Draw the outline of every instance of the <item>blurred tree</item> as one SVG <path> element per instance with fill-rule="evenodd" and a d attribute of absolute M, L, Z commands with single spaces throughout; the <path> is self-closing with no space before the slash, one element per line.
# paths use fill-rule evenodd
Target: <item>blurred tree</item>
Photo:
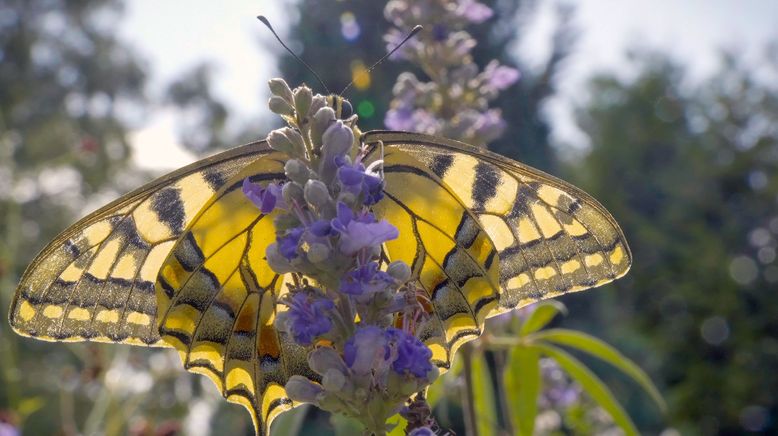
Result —
<path fill-rule="evenodd" d="M 177 405 L 179 416 L 187 411 L 172 393 L 172 384 L 181 372 L 169 372 L 168 354 L 157 357 L 154 374 L 150 373 L 145 360 L 149 355 L 126 350 L 117 353 L 110 346 L 82 344 L 56 345 L 23 339 L 11 333 L 5 314 L 22 270 L 41 247 L 83 212 L 139 183 L 140 176 L 126 167 L 130 153 L 128 133 L 133 114 L 139 115 L 146 106 L 143 89 L 145 76 L 141 61 L 116 35 L 116 24 L 122 13 L 122 3 L 116 0 L 0 0 L 0 306 L 4 315 L 0 324 L 0 414 L 21 425 L 26 434 L 93 434 L 99 430 L 111 435 L 130 431 L 128 421 L 143 406 L 147 424 L 153 428 L 158 417 L 164 415 L 159 404 Z M 167 390 L 149 400 L 145 393 L 162 386 Z"/>
<path fill-rule="evenodd" d="M 225 104 L 214 95 L 212 88 L 212 74 L 215 67 L 208 63 L 202 63 L 183 74 L 168 86 L 165 98 L 166 102 L 174 106 L 180 119 L 179 133 L 182 145 L 189 150 L 199 154 L 209 151 L 236 145 L 228 135 L 226 128 L 229 112 Z"/>
<path fill-rule="evenodd" d="M 610 209 L 623 228 L 634 252 L 634 267 L 626 279 L 614 285 L 620 292 L 597 292 L 598 305 L 587 295 L 585 304 L 574 297 L 567 300 L 575 317 L 600 320 L 601 333 L 635 355 L 646 354 L 640 361 L 647 363 L 665 389 L 669 404 L 669 424 L 688 434 L 738 434 L 745 431 L 778 432 L 778 406 L 774 392 L 778 391 L 778 308 L 774 303 L 778 280 L 778 265 L 775 261 L 778 236 L 778 89 L 766 79 L 778 75 L 778 52 L 771 52 L 755 71 L 734 55 L 724 56 L 720 72 L 694 90 L 684 85 L 684 69 L 664 56 L 644 53 L 637 57 L 640 74 L 632 81 L 605 74 L 591 81 L 589 103 L 578 111 L 578 121 L 593 145 L 585 160 L 570 170 L 584 187 Z M 631 410 L 639 423 L 647 408 L 636 403 Z M 657 417 L 643 416 L 643 428 L 648 428 L 645 421 Z"/>
<path fill-rule="evenodd" d="M 386 53 L 386 44 L 383 38 L 390 26 L 382 14 L 386 2 L 357 2 L 353 1 L 325 2 L 310 0 L 300 0 L 294 8 L 298 18 L 286 33 L 289 44 L 321 77 L 330 90 L 337 93 L 352 80 L 359 79 L 346 95 L 352 102 L 363 129 L 382 129 L 384 117 L 392 96 L 392 87 L 400 72 L 409 70 L 424 78 L 423 73 L 407 62 L 386 61 L 365 78 L 364 70 Z M 524 0 L 487 0 L 483 2 L 495 10 L 493 18 L 478 26 L 472 26 L 468 29 L 479 43 L 472 53 L 477 63 L 483 67 L 492 58 L 506 64 L 515 66 L 523 73 L 519 83 L 502 93 L 493 106 L 501 108 L 509 127 L 502 138 L 491 144 L 490 148 L 505 155 L 548 170 L 553 164 L 553 156 L 548 144 L 549 126 L 540 111 L 543 104 L 555 91 L 553 79 L 572 46 L 574 32 L 570 22 L 571 9 L 560 8 L 559 24 L 552 39 L 552 48 L 548 60 L 537 68 L 527 67 L 513 51 L 522 36 L 522 29 L 516 24 L 527 22 L 535 13 L 535 2 Z M 325 92 L 311 74 L 293 58 L 279 48 L 281 74 L 291 85 L 306 82 L 320 92 Z"/>

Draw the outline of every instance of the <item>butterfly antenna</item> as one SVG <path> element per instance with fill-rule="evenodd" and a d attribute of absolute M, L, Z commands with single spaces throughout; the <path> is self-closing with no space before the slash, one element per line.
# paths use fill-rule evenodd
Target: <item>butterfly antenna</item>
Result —
<path fill-rule="evenodd" d="M 415 36 L 419 32 L 424 28 L 420 25 L 416 25 L 402 41 L 389 52 L 372 65 L 366 72 L 369 73 L 375 69 L 376 67 L 393 54 L 400 48 L 409 40 Z M 339 95 L 342 96 L 353 84 L 353 79 L 341 92 Z"/>
<path fill-rule="evenodd" d="M 291 50 L 282 40 L 275 31 L 266 17 L 262 15 L 258 15 L 257 18 L 260 21 L 268 28 L 278 41 L 283 47 L 290 54 L 308 70 L 318 81 L 322 86 L 327 93 L 327 94 L 331 94 L 331 92 L 323 81 L 315 71 L 304 61 Z"/>

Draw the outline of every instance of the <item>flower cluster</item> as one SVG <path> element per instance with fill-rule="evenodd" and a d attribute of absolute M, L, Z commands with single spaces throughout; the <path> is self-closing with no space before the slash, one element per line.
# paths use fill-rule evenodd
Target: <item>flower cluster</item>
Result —
<path fill-rule="evenodd" d="M 293 284 L 280 300 L 281 307 L 275 321 L 276 328 L 299 345 L 309 349 L 308 364 L 322 379 L 318 383 L 301 376 L 292 376 L 285 387 L 292 400 L 312 403 L 325 410 L 343 413 L 362 421 L 368 430 L 378 434 L 386 431 L 386 419 L 399 411 L 410 396 L 426 387 L 438 376 L 438 370 L 431 362 L 432 352 L 416 337 L 409 319 L 423 319 L 425 314 L 416 300 L 410 269 L 404 262 L 387 263 L 381 255 L 383 243 L 398 238 L 398 229 L 376 216 L 368 209 L 382 199 L 384 182 L 379 171 L 382 161 L 368 162 L 368 150 L 355 135 L 356 116 L 340 120 L 324 98 L 304 86 L 292 90 L 282 79 L 270 80 L 270 109 L 285 119 L 289 126 L 269 133 L 267 140 L 270 147 L 289 156 L 284 168 L 287 181 L 262 185 L 245 178 L 243 193 L 262 213 L 273 217 L 277 240 L 266 249 L 267 264 L 278 274 L 292 274 Z"/>
<path fill-rule="evenodd" d="M 388 32 L 385 38 L 389 48 L 394 48 L 402 39 L 407 30 L 419 23 L 429 30 L 422 33 L 415 39 L 409 41 L 392 56 L 405 59 L 419 65 L 432 81 L 423 83 L 413 73 L 404 73 L 399 76 L 393 90 L 394 99 L 385 119 L 385 124 L 389 129 L 420 132 L 458 139 L 471 144 L 482 146 L 499 137 L 505 129 L 505 123 L 499 110 L 489 108 L 489 102 L 497 97 L 501 91 L 515 83 L 520 75 L 516 69 L 491 61 L 481 73 L 470 54 L 477 42 L 463 29 L 468 25 L 481 23 L 489 19 L 494 13 L 489 7 L 475 0 L 391 0 L 385 8 L 385 16 L 396 27 Z"/>

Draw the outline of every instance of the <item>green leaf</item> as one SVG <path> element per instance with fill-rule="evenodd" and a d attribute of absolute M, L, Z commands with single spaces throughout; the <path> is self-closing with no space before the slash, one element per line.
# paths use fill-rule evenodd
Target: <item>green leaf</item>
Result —
<path fill-rule="evenodd" d="M 364 426 L 357 420 L 338 413 L 334 413 L 330 415 L 330 423 L 332 424 L 335 435 L 358 435 L 363 433 Z"/>
<path fill-rule="evenodd" d="M 45 402 L 44 398 L 37 396 L 35 397 L 30 397 L 22 399 L 19 403 L 16 410 L 20 417 L 23 422 L 26 418 L 36 412 L 44 406 Z"/>
<path fill-rule="evenodd" d="M 387 419 L 387 424 L 394 425 L 396 426 L 386 435 L 389 436 L 405 436 L 405 429 L 407 425 L 407 421 L 401 415 L 397 414 Z"/>
<path fill-rule="evenodd" d="M 542 382 L 539 363 L 540 353 L 536 348 L 520 346 L 513 348 L 510 352 L 503 376 L 504 384 L 506 388 L 506 395 L 513 424 L 519 435 L 531 436 L 534 431 L 534 426 L 537 413 L 537 401 Z"/>
<path fill-rule="evenodd" d="M 446 374 L 437 379 L 428 389 L 425 397 L 427 401 L 431 408 L 434 408 L 437 404 L 444 396 L 444 388 L 448 374 Z"/>
<path fill-rule="evenodd" d="M 575 380 L 581 385 L 585 392 L 601 406 L 604 410 L 610 414 L 615 424 L 619 426 L 627 435 L 637 435 L 639 434 L 634 424 L 629 416 L 615 398 L 612 393 L 606 385 L 580 361 L 565 351 L 552 345 L 540 344 L 536 344 L 532 346 L 540 350 L 542 353 L 556 360 L 563 369 Z"/>
<path fill-rule="evenodd" d="M 566 313 L 566 307 L 560 302 L 553 300 L 547 300 L 536 304 L 536 306 L 534 310 L 522 325 L 519 333 L 521 337 L 540 329 L 546 325 L 559 313 Z"/>
<path fill-rule="evenodd" d="M 295 435 L 299 434 L 307 414 L 311 406 L 308 404 L 303 404 L 289 411 L 283 413 L 274 420 L 271 426 L 271 435 Z"/>
<path fill-rule="evenodd" d="M 476 416 L 476 428 L 479 435 L 489 435 L 496 434 L 499 427 L 497 413 L 497 407 L 495 399 L 495 395 L 489 368 L 484 355 L 483 351 L 475 351 L 472 355 L 471 377 L 473 386 L 473 392 L 474 398 L 472 399 Z"/>
<path fill-rule="evenodd" d="M 572 347 L 598 358 L 616 367 L 633 379 L 650 395 L 663 412 L 666 410 L 666 403 L 656 387 L 645 372 L 636 364 L 617 350 L 603 341 L 590 335 L 581 332 L 565 329 L 550 329 L 533 335 L 533 340 L 543 340 Z"/>

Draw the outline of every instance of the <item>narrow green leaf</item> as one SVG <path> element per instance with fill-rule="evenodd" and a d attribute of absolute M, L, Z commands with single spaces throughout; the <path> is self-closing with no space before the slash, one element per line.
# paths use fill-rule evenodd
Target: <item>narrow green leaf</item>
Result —
<path fill-rule="evenodd" d="M 615 424 L 619 426 L 627 435 L 637 435 L 639 434 L 634 424 L 631 419 L 606 385 L 580 361 L 565 351 L 555 346 L 543 344 L 535 344 L 534 346 L 544 354 L 556 360 L 563 369 L 575 380 L 581 385 L 585 392 L 601 406 L 604 410 L 610 414 Z"/>
<path fill-rule="evenodd" d="M 566 307 L 561 303 L 555 300 L 547 300 L 536 304 L 536 306 L 534 310 L 522 325 L 519 334 L 523 336 L 536 331 L 548 324 L 558 313 L 566 313 Z"/>
<path fill-rule="evenodd" d="M 476 427 L 479 435 L 490 435 L 498 433 L 499 426 L 498 422 L 496 401 L 490 373 L 485 357 L 482 351 L 473 352 L 472 359 L 472 374 L 473 392 L 474 398 L 472 399 L 476 415 Z"/>
<path fill-rule="evenodd" d="M 536 348 L 520 346 L 513 348 L 510 352 L 503 376 L 504 384 L 506 388 L 506 395 L 513 425 L 520 436 L 532 436 L 534 432 L 534 426 L 537 413 L 537 401 L 542 382 L 539 363 L 540 353 Z"/>
<path fill-rule="evenodd" d="M 273 421 L 270 431 L 271 435 L 291 435 L 291 436 L 299 434 L 306 416 L 311 406 L 308 404 L 303 404 L 289 411 L 283 413 Z"/>
<path fill-rule="evenodd" d="M 645 372 L 635 363 L 608 344 L 601 340 L 585 333 L 566 329 L 550 329 L 533 335 L 534 340 L 544 340 L 572 347 L 587 353 L 604 361 L 619 369 L 638 383 L 653 399 L 662 411 L 666 411 L 666 403 L 656 387 Z"/>

